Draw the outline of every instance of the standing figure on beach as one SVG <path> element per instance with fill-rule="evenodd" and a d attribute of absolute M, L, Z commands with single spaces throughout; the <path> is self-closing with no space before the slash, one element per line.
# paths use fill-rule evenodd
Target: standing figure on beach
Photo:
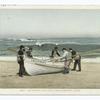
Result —
<path fill-rule="evenodd" d="M 33 58 L 32 53 L 32 47 L 29 47 L 27 51 L 26 50 L 27 57 L 32 58 Z"/>
<path fill-rule="evenodd" d="M 54 49 L 53 49 L 50 57 L 51 57 L 54 62 L 57 62 L 58 61 L 58 57 L 60 57 L 60 53 L 59 52 L 58 47 L 54 47 Z"/>
<path fill-rule="evenodd" d="M 64 59 L 64 74 L 69 73 L 69 68 L 68 63 L 67 59 L 68 61 L 68 50 L 65 48 L 62 49 L 63 53 L 63 56 L 60 58 L 61 60 Z"/>
<path fill-rule="evenodd" d="M 74 59 L 74 66 L 72 70 L 73 71 L 75 71 L 78 64 L 78 71 L 81 71 L 81 56 L 75 51 L 71 48 L 69 48 L 69 49 L 72 54 L 72 59 Z"/>
<path fill-rule="evenodd" d="M 24 52 L 25 50 L 23 45 L 21 45 L 18 51 L 17 56 L 17 61 L 19 65 L 19 73 L 18 73 L 20 77 L 24 77 L 22 76 L 26 74 L 24 66 Z"/>

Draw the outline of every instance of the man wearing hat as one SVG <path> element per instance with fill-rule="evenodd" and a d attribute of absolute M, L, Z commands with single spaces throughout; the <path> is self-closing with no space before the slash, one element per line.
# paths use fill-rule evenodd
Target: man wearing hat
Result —
<path fill-rule="evenodd" d="M 23 77 L 24 73 L 25 74 L 24 61 L 24 52 L 25 50 L 23 45 L 21 45 L 18 51 L 17 56 L 17 61 L 19 65 L 19 73 L 18 73 L 20 77 Z"/>
<path fill-rule="evenodd" d="M 60 57 L 61 60 L 64 59 L 64 73 L 63 71 L 64 74 L 69 73 L 69 72 L 68 59 L 69 53 L 67 49 L 65 48 L 62 49 L 63 53 L 62 57 Z"/>
<path fill-rule="evenodd" d="M 58 62 L 58 57 L 60 57 L 60 54 L 57 46 L 53 48 L 55 49 L 52 50 L 51 56 L 50 56 L 53 62 Z"/>
<path fill-rule="evenodd" d="M 69 49 L 72 54 L 72 59 L 74 59 L 74 66 L 72 70 L 73 71 L 75 71 L 78 64 L 78 71 L 81 71 L 81 56 L 75 51 L 71 48 L 69 48 Z"/>

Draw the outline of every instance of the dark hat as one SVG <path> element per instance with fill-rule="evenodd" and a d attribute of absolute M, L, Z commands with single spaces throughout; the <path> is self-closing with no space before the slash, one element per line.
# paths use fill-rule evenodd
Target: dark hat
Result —
<path fill-rule="evenodd" d="M 20 49 L 24 48 L 24 46 L 22 45 L 20 45 Z"/>

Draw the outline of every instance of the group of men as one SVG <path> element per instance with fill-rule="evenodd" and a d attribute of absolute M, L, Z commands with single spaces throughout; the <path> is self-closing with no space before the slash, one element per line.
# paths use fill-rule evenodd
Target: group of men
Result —
<path fill-rule="evenodd" d="M 76 51 L 71 48 L 66 49 L 68 48 L 63 48 L 62 51 L 63 51 L 63 55 L 61 57 L 60 51 L 59 53 L 58 47 L 54 47 L 54 49 L 53 49 L 50 57 L 56 62 L 59 60 L 64 60 L 64 74 L 69 73 L 70 68 L 70 64 L 74 61 L 74 65 L 73 69 L 70 70 L 75 71 L 78 64 L 78 70 L 76 71 L 81 71 L 81 57 Z"/>
<path fill-rule="evenodd" d="M 75 51 L 71 48 L 68 49 L 64 48 L 62 49 L 63 53 L 62 57 L 58 49 L 58 47 L 54 47 L 54 49 L 53 49 L 50 57 L 52 60 L 53 61 L 57 62 L 58 60 L 62 61 L 60 60 L 64 60 L 64 74 L 69 73 L 70 65 L 73 61 L 74 59 L 74 66 L 72 70 L 73 71 L 75 71 L 78 64 L 78 71 L 81 71 L 81 56 Z M 32 49 L 33 48 L 28 48 L 26 51 L 25 48 L 23 45 L 21 45 L 17 53 L 17 61 L 19 65 L 19 70 L 18 74 L 20 77 L 24 77 L 22 76 L 26 74 L 26 72 L 24 66 L 24 59 L 25 57 L 24 58 L 25 54 L 26 53 L 28 57 L 33 58 L 32 53 L 31 55 Z"/>

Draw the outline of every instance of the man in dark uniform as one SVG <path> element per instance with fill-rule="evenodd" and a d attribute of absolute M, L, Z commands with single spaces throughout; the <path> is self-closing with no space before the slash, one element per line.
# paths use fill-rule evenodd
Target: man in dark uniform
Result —
<path fill-rule="evenodd" d="M 58 47 L 54 47 L 54 49 L 53 49 L 50 57 L 54 58 L 56 56 L 60 56 L 60 54 L 58 50 Z"/>
<path fill-rule="evenodd" d="M 74 64 L 74 68 L 71 70 L 76 70 L 77 64 L 78 66 L 78 71 L 81 71 L 81 56 L 78 54 L 75 55 L 77 56 L 73 59 L 75 60 Z"/>
<path fill-rule="evenodd" d="M 25 75 L 24 60 L 24 50 L 25 50 L 23 45 L 21 45 L 19 51 L 18 49 L 17 59 L 19 66 L 19 73 L 18 73 L 20 77 L 24 77 L 22 76 Z"/>
<path fill-rule="evenodd" d="M 81 56 L 75 51 L 71 48 L 69 48 L 69 49 L 72 54 L 72 59 L 74 59 L 74 66 L 72 70 L 73 71 L 75 71 L 78 64 L 78 71 L 81 71 Z"/>
<path fill-rule="evenodd" d="M 76 51 L 71 48 L 69 48 L 69 52 L 70 51 L 72 55 L 72 59 L 75 57 L 76 53 Z"/>
<path fill-rule="evenodd" d="M 60 57 L 60 53 L 59 52 L 58 47 L 54 47 L 54 48 L 51 53 L 51 56 L 50 57 L 52 62 L 58 62 L 60 60 L 58 58 Z"/>

